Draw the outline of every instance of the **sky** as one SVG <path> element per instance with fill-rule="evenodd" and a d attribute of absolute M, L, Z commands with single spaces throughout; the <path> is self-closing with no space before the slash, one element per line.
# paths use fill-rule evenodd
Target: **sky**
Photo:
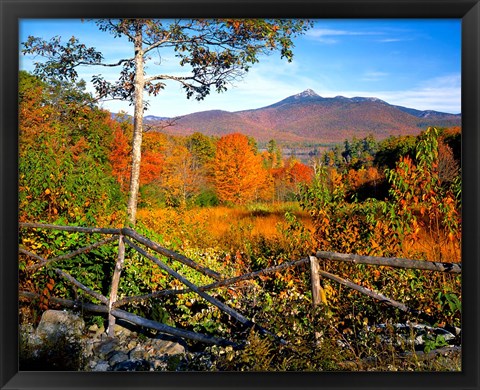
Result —
<path fill-rule="evenodd" d="M 219 94 L 213 91 L 204 101 L 189 100 L 179 84 L 171 83 L 156 97 L 146 97 L 150 105 L 145 115 L 172 117 L 214 109 L 233 111 L 261 108 L 310 88 L 323 97 L 343 96 L 348 97 L 375 97 L 392 104 L 422 110 L 433 110 L 457 114 L 461 112 L 461 19 L 316 19 L 313 28 L 294 40 L 294 57 L 292 63 L 280 58 L 279 52 L 260 57 L 260 62 L 254 65 L 243 79 L 230 86 L 227 92 Z M 52 36 L 60 36 L 64 42 L 74 35 L 81 42 L 102 52 L 107 62 L 114 62 L 126 56 L 133 57 L 131 43 L 99 30 L 94 22 L 83 22 L 79 20 L 23 19 L 20 23 L 19 47 L 31 35 L 49 40 Z M 172 53 L 159 50 L 147 65 L 147 75 L 169 72 L 174 75 L 183 71 Z M 94 92 L 91 82 L 92 75 L 101 74 L 108 80 L 115 81 L 118 77 L 120 68 L 100 67 L 84 67 L 78 69 L 79 77 L 87 82 L 87 90 Z M 112 112 L 124 111 L 133 115 L 133 107 L 124 102 L 116 101 L 107 101 L 100 104 Z M 19 53 L 20 69 L 33 72 L 35 62 L 43 59 Z"/>

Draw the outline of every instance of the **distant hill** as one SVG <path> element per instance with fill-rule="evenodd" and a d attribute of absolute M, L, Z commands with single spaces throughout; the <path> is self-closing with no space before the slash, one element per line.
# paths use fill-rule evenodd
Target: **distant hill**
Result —
<path fill-rule="evenodd" d="M 262 108 L 233 112 L 213 110 L 194 113 L 178 118 L 173 126 L 162 129 L 168 133 L 178 135 L 187 135 L 198 131 L 208 135 L 222 135 L 234 132 L 240 132 L 255 138 L 260 142 L 272 139 L 283 142 L 306 142 L 327 143 L 340 142 L 355 135 L 358 139 L 372 133 L 378 140 L 393 135 L 417 134 L 429 126 L 446 127 L 461 126 L 461 115 L 444 113 L 430 110 L 424 111 L 393 105 L 373 97 L 358 97 L 348 98 L 341 96 L 330 98 L 321 97 L 310 89 L 300 93 L 286 98 L 274 104 Z M 149 124 L 154 126 L 156 117 L 150 117 Z"/>
<path fill-rule="evenodd" d="M 148 116 L 144 116 L 144 122 L 147 122 L 152 123 L 152 122 L 168 120 L 170 118 L 165 117 L 161 117 L 152 115 L 146 115 Z"/>

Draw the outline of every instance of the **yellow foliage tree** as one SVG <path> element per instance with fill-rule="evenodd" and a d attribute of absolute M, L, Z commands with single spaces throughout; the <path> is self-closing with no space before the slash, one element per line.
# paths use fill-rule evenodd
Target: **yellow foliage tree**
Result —
<path fill-rule="evenodd" d="M 197 158 L 191 154 L 189 150 L 184 145 L 174 145 L 171 150 L 167 153 L 165 160 L 161 182 L 163 187 L 167 193 L 167 202 L 173 205 L 177 204 L 182 206 L 186 205 L 188 200 L 194 196 L 204 184 L 205 180 L 205 174 L 201 168 L 200 164 Z"/>

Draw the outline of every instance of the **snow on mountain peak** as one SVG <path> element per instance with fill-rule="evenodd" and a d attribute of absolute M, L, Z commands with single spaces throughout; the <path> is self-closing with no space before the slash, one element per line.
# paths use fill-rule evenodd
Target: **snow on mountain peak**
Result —
<path fill-rule="evenodd" d="M 311 89 L 306 89 L 306 90 L 298 94 L 294 95 L 295 98 L 315 97 L 318 97 L 319 95 L 315 93 L 316 92 Z"/>

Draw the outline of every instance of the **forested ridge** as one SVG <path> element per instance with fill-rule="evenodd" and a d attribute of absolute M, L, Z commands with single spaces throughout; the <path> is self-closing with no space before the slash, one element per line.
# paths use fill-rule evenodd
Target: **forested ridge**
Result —
<path fill-rule="evenodd" d="M 304 143 L 338 143 L 354 137 L 363 138 L 371 134 L 379 141 L 391 136 L 406 135 L 416 135 L 421 131 L 431 126 L 442 127 L 453 127 L 461 125 L 461 115 L 445 113 L 430 110 L 422 111 L 395 105 L 373 97 L 357 97 L 349 98 L 341 96 L 331 97 L 321 97 L 311 90 L 307 90 L 265 107 L 232 112 L 215 110 L 192 113 L 175 118 L 174 124 L 163 130 L 173 135 L 189 135 L 196 131 L 209 135 L 221 135 L 231 132 L 241 132 L 253 137 L 259 142 L 267 142 L 272 138 L 281 144 Z M 160 127 L 166 121 L 150 117 L 149 124 L 152 128 Z"/>

